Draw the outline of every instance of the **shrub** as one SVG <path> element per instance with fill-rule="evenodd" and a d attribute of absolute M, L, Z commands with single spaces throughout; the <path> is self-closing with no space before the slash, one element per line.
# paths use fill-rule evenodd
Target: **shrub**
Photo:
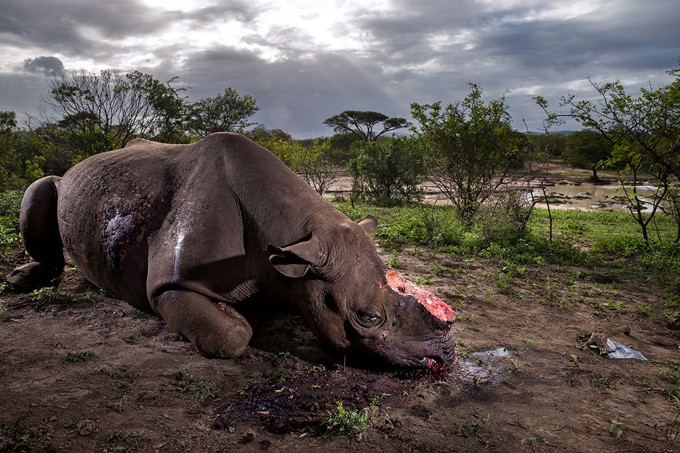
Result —
<path fill-rule="evenodd" d="M 419 143 L 408 137 L 398 137 L 394 136 L 379 142 L 366 142 L 361 145 L 359 156 L 355 159 L 351 160 L 347 168 L 352 178 L 352 195 L 361 198 L 366 198 L 382 205 L 391 205 L 406 201 L 412 201 L 418 199 L 422 193 L 419 186 L 425 179 L 426 174 L 422 159 L 422 151 Z"/>

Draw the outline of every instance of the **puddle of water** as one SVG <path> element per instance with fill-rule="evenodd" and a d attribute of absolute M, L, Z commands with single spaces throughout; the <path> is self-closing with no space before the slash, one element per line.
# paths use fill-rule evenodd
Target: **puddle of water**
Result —
<path fill-rule="evenodd" d="M 566 184 L 547 187 L 546 192 L 550 195 L 567 199 L 565 200 L 551 200 L 551 205 L 561 206 L 578 209 L 598 209 L 607 208 L 619 211 L 628 211 L 626 204 L 619 201 L 615 201 L 615 198 L 624 197 L 624 193 L 619 185 L 597 185 L 589 183 L 584 183 L 580 185 L 574 185 Z M 648 202 L 645 212 L 651 211 L 651 202 L 644 197 L 649 196 L 657 189 L 652 186 L 638 186 L 637 191 L 641 200 Z M 535 189 L 532 194 L 536 197 L 544 196 L 541 190 Z"/>
<path fill-rule="evenodd" d="M 498 359 L 511 356 L 510 351 L 504 347 L 499 347 L 492 350 L 473 353 L 473 358 L 468 358 L 456 357 L 455 361 L 450 367 L 450 371 L 449 376 L 462 382 L 470 384 L 487 384 L 501 379 L 506 376 L 505 367 Z"/>

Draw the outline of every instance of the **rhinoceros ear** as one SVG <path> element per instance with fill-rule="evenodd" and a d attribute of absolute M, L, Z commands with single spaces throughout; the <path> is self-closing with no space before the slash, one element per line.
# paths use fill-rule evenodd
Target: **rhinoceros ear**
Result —
<path fill-rule="evenodd" d="M 359 226 L 361 226 L 366 232 L 366 233 L 370 235 L 377 227 L 378 223 L 377 218 L 371 215 L 367 215 L 367 216 L 363 218 L 357 222 Z"/>
<path fill-rule="evenodd" d="M 312 239 L 305 240 L 283 248 L 270 245 L 266 249 L 271 253 L 269 260 L 273 267 L 279 272 L 285 276 L 291 278 L 301 278 L 308 272 L 312 265 L 322 259 L 323 255 L 316 241 Z"/>

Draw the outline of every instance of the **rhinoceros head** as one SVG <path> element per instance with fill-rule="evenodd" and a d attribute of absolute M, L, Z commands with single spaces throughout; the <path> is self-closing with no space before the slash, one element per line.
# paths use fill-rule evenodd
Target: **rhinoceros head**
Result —
<path fill-rule="evenodd" d="M 339 223 L 321 232 L 314 231 L 301 241 L 286 247 L 270 247 L 270 262 L 295 288 L 297 309 L 315 332 L 321 343 L 347 355 L 375 361 L 376 357 L 393 365 L 427 367 L 436 362 L 444 364 L 454 359 L 454 346 L 450 330 L 456 316 L 449 306 L 432 294 L 386 268 L 378 256 L 368 232 L 375 228 L 375 219 L 371 218 L 357 224 L 353 222 Z"/>

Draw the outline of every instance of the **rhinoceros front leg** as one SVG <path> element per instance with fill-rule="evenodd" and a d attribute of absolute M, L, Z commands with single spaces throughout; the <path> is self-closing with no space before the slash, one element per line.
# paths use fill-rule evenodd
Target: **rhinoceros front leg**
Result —
<path fill-rule="evenodd" d="M 153 309 L 167 322 L 171 329 L 189 339 L 195 346 L 201 354 L 211 357 L 221 357 L 226 358 L 238 356 L 244 352 L 252 335 L 252 328 L 243 316 L 238 313 L 233 307 L 222 303 L 219 307 L 210 299 L 200 294 L 186 290 L 168 290 L 153 298 L 152 305 Z"/>

